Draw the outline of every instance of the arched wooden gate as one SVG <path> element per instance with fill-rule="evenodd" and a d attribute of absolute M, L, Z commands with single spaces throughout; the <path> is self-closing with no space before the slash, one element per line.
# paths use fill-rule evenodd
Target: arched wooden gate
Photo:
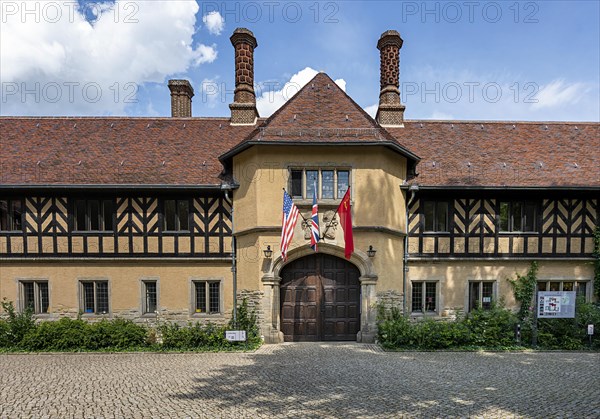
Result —
<path fill-rule="evenodd" d="M 284 335 L 285 341 L 354 341 L 360 328 L 360 293 L 359 270 L 346 260 L 326 254 L 315 254 L 298 259 L 281 269 L 281 329 Z"/>

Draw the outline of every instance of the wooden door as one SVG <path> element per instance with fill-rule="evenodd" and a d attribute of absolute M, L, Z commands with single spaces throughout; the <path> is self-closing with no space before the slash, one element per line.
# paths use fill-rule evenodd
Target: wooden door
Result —
<path fill-rule="evenodd" d="M 286 341 L 350 341 L 355 340 L 360 327 L 360 293 L 359 272 L 357 268 L 345 260 L 330 255 L 316 254 L 293 261 L 282 270 L 281 295 L 281 328 Z"/>

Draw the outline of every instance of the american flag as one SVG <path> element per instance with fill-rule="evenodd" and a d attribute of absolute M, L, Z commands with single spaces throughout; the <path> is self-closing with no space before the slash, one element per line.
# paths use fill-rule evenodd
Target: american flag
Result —
<path fill-rule="evenodd" d="M 317 192 L 316 182 L 315 181 L 314 186 L 313 203 L 312 207 L 311 226 L 311 246 L 316 252 L 318 249 L 318 244 L 320 232 L 319 229 L 318 215 Z"/>
<path fill-rule="evenodd" d="M 293 237 L 295 227 L 299 213 L 298 208 L 297 208 L 288 194 L 284 189 L 283 206 L 282 231 L 281 238 L 281 243 L 280 247 L 282 256 L 284 260 L 287 260 L 287 251 Z"/>

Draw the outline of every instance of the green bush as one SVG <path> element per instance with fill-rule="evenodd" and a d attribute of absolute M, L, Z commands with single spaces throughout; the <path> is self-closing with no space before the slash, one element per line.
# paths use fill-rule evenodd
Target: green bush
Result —
<path fill-rule="evenodd" d="M 17 313 L 13 303 L 4 299 L 1 304 L 3 309 L 7 313 L 7 318 L 4 326 L 0 330 L 3 336 L 0 339 L 4 347 L 19 347 L 23 338 L 28 332 L 36 327 L 33 317 L 33 311 L 31 307 L 29 307 L 25 310 L 23 312 Z"/>
<path fill-rule="evenodd" d="M 164 349 L 186 350 L 209 349 L 207 350 L 225 349 L 233 345 L 225 339 L 226 326 L 218 326 L 211 324 L 190 323 L 188 326 L 183 327 L 173 323 L 166 323 L 159 328 L 162 335 L 163 343 L 162 345 Z"/>
<path fill-rule="evenodd" d="M 378 339 L 382 346 L 389 349 L 415 345 L 410 323 L 408 319 L 403 317 L 399 309 L 394 306 L 390 311 L 386 311 L 384 308 L 380 307 L 378 317 L 379 321 L 378 328 Z"/>
<path fill-rule="evenodd" d="M 8 323 L 4 320 L 0 319 L 0 348 L 7 348 L 11 346 L 11 342 L 9 334 L 10 332 L 10 327 Z"/>
<path fill-rule="evenodd" d="M 229 327 L 236 330 L 245 330 L 247 333 L 247 344 L 257 346 L 262 342 L 258 325 L 256 314 L 254 311 L 250 312 L 248 306 L 247 300 L 245 297 L 237 309 L 237 324 L 234 323 L 233 318 L 229 323 Z"/>
<path fill-rule="evenodd" d="M 44 321 L 39 323 L 36 328 L 30 330 L 24 337 L 19 348 L 30 351 L 69 351 L 79 349 L 86 349 L 85 341 L 89 333 L 89 323 L 79 319 L 75 320 L 68 318 L 63 318 L 58 321 Z"/>
<path fill-rule="evenodd" d="M 517 347 L 515 333 L 518 322 L 518 315 L 500 305 L 487 310 L 477 309 L 472 311 L 465 317 L 450 321 L 437 321 L 430 318 L 413 322 L 402 315 L 397 308 L 387 310 L 380 307 L 378 318 L 378 340 L 385 349 L 424 349 L 473 348 L 492 349 Z M 600 304 L 586 303 L 581 297 L 576 304 L 576 319 L 538 319 L 538 347 L 544 349 L 555 349 L 572 350 L 589 348 L 589 339 L 587 335 L 587 324 L 593 324 L 600 329 Z M 521 322 L 522 330 L 521 346 L 531 346 L 532 322 Z M 592 341 L 592 348 L 600 350 L 600 334 L 596 333 Z"/>
<path fill-rule="evenodd" d="M 445 349 L 455 347 L 459 347 L 468 344 L 469 340 L 469 331 L 462 322 L 446 321 L 436 321 L 430 318 L 417 322 L 413 325 L 416 344 L 418 348 L 425 349 Z"/>
<path fill-rule="evenodd" d="M 469 331 L 469 344 L 475 346 L 492 348 L 497 347 L 507 347 L 516 345 L 515 334 L 518 321 L 516 315 L 509 310 L 501 306 L 493 305 L 491 309 L 486 309 L 480 308 L 471 311 L 463 321 L 462 321 Z"/>
<path fill-rule="evenodd" d="M 576 302 L 576 313 L 574 319 L 538 319 L 538 336 L 537 343 L 539 348 L 546 349 L 564 349 L 569 350 L 590 348 L 587 332 L 587 324 L 594 324 L 596 328 L 600 328 L 600 305 L 586 302 L 583 297 L 579 297 Z M 600 337 L 597 331 L 592 340 L 592 348 L 600 349 Z M 531 328 L 527 328 L 525 338 L 530 342 L 531 340 Z"/>
<path fill-rule="evenodd" d="M 415 322 L 410 321 L 408 318 L 403 317 L 400 311 L 395 307 L 389 310 L 380 310 L 379 316 L 378 339 L 384 348 L 390 349 L 399 348 L 426 349 L 445 349 L 464 345 L 468 343 L 469 332 L 463 323 L 450 321 L 438 321 L 428 318 Z"/>
<path fill-rule="evenodd" d="M 468 316 L 451 321 L 442 321 L 429 318 L 417 321 L 412 321 L 404 317 L 396 307 L 389 310 L 380 310 L 379 319 L 378 339 L 384 348 L 393 349 L 398 348 L 421 349 L 442 349 L 472 347 L 493 348 L 515 346 L 515 330 L 518 318 L 511 311 L 501 307 L 494 306 L 489 310 L 478 309 L 471 312 Z"/>
<path fill-rule="evenodd" d="M 132 320 L 116 319 L 109 321 L 104 319 L 97 323 L 89 324 L 88 332 L 85 342 L 86 349 L 90 350 L 105 349 L 109 348 L 119 350 L 138 348 L 145 347 L 148 334 L 148 329 L 143 326 L 135 324 Z"/>
<path fill-rule="evenodd" d="M 232 319 L 227 326 L 218 326 L 210 323 L 206 324 L 194 323 L 190 323 L 186 326 L 181 326 L 177 324 L 168 322 L 163 324 L 158 328 L 162 336 L 162 348 L 172 350 L 212 350 L 242 348 L 247 349 L 257 348 L 261 342 L 257 320 L 255 313 L 249 311 L 246 298 L 237 308 L 237 325 Z M 230 329 L 241 330 L 245 330 L 247 334 L 247 342 L 230 342 L 225 339 L 225 332 Z"/>

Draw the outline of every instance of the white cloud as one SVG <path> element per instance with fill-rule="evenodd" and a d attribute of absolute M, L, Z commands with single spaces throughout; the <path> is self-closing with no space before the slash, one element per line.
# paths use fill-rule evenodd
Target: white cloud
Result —
<path fill-rule="evenodd" d="M 374 104 L 364 108 L 365 111 L 373 118 L 375 118 L 378 108 L 378 104 Z"/>
<path fill-rule="evenodd" d="M 261 117 L 267 117 L 271 115 L 293 96 L 313 78 L 318 74 L 318 71 L 307 67 L 295 74 L 285 83 L 281 89 L 277 89 L 281 84 L 277 82 L 263 82 L 258 86 L 257 105 L 258 110 Z M 338 79 L 334 81 L 342 90 L 346 91 L 346 82 L 342 79 Z"/>
<path fill-rule="evenodd" d="M 206 26 L 209 32 L 214 35 L 220 35 L 224 27 L 225 21 L 218 11 L 212 11 L 202 17 L 203 22 Z"/>
<path fill-rule="evenodd" d="M 194 61 L 196 65 L 213 62 L 217 57 L 217 52 L 216 45 L 208 46 L 201 43 L 196 49 L 196 56 Z"/>
<path fill-rule="evenodd" d="M 566 121 L 597 121 L 600 114 L 600 101 L 597 83 L 557 79 L 545 85 L 534 81 L 530 78 L 521 74 L 511 74 L 503 71 L 480 73 L 450 68 L 436 69 L 429 67 L 409 67 L 404 71 L 400 86 L 402 102 L 406 105 L 405 119 L 424 119 L 499 120 Z"/>
<path fill-rule="evenodd" d="M 219 77 L 217 76 L 212 79 L 206 78 L 202 80 L 201 87 L 200 102 L 202 105 L 212 109 L 216 107 L 221 96 L 223 94 L 222 87 L 218 82 Z"/>
<path fill-rule="evenodd" d="M 541 86 L 537 96 L 536 94 L 537 103 L 532 104 L 532 109 L 537 109 L 548 108 L 565 105 L 576 104 L 586 92 L 590 88 L 583 83 L 567 83 L 561 79 L 557 79 L 544 86 Z"/>
<path fill-rule="evenodd" d="M 450 114 L 438 111 L 434 111 L 432 114 L 430 119 L 437 120 L 451 120 L 456 119 Z"/>
<path fill-rule="evenodd" d="M 194 45 L 192 38 L 195 33 L 196 15 L 199 9 L 198 3 L 182 0 L 133 2 L 125 0 L 110 2 L 96 3 L 93 11 L 79 11 L 76 2 L 34 2 L 28 2 L 27 10 L 36 10 L 30 14 L 22 14 L 23 2 L 10 2 L 13 8 L 3 14 L 0 29 L 0 81 L 2 85 L 2 113 L 10 115 L 78 115 L 123 114 L 127 106 L 136 99 L 137 86 L 147 82 L 163 83 L 167 76 L 188 71 L 188 67 L 214 61 L 217 56 L 216 46 Z M 97 16 L 91 23 L 84 17 Z M 4 13 L 9 2 L 3 2 Z"/>

